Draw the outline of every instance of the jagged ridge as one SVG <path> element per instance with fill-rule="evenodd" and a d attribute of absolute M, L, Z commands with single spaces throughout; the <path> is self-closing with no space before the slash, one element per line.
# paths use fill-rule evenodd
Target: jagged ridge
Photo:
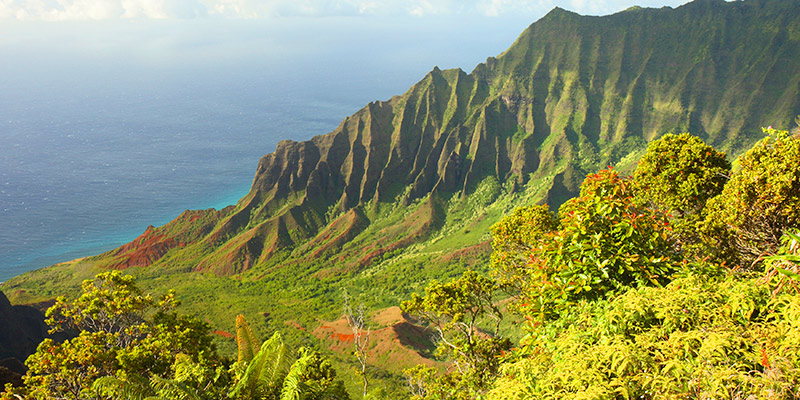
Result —
<path fill-rule="evenodd" d="M 294 257 L 317 256 L 344 246 L 377 221 L 369 209 L 383 203 L 410 204 L 419 199 L 428 199 L 399 227 L 376 230 L 374 243 L 389 241 L 388 245 L 368 245 L 352 251 L 362 266 L 380 254 L 410 245 L 436 230 L 443 218 L 441 200 L 454 194 L 469 195 L 486 177 L 493 177 L 513 191 L 550 177 L 542 200 L 556 205 L 573 194 L 586 171 L 621 161 L 664 133 L 690 131 L 718 147 L 735 152 L 753 143 L 762 125 L 788 126 L 800 106 L 800 56 L 800 21 L 792 0 L 755 0 L 727 3 L 722 0 L 699 0 L 676 9 L 634 9 L 604 17 L 584 17 L 558 8 L 530 26 L 506 52 L 477 66 L 472 73 L 435 68 L 405 94 L 370 104 L 344 120 L 333 132 L 302 142 L 284 141 L 260 160 L 250 192 L 234 208 L 204 211 L 202 219 L 180 217 L 163 228 L 149 229 L 137 244 L 104 255 L 109 266 L 146 265 L 174 252 L 168 259 L 192 264 L 195 269 L 231 275 L 268 261 L 280 250 L 296 249 Z"/>

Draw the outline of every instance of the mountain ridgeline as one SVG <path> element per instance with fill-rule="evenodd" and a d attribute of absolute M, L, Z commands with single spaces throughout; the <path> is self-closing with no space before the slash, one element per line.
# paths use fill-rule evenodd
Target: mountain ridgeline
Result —
<path fill-rule="evenodd" d="M 607 17 L 583 16 L 557 8 L 527 28 L 508 50 L 471 71 L 434 69 L 402 95 L 371 103 L 345 119 L 334 131 L 303 142 L 284 141 L 260 160 L 250 192 L 235 205 L 221 210 L 188 211 L 164 227 L 150 228 L 134 242 L 94 258 L 102 266 L 116 268 L 169 264 L 222 275 L 232 275 L 280 260 L 330 258 L 336 266 L 331 270 L 356 270 L 444 232 L 466 232 L 486 216 L 484 211 L 499 203 L 498 215 L 521 205 L 543 201 L 555 207 L 575 194 L 586 173 L 608 165 L 631 168 L 649 142 L 668 132 L 691 132 L 715 147 L 737 154 L 760 138 L 762 125 L 788 128 L 800 109 L 800 22 L 796 0 L 698 0 L 677 8 L 648 9 L 634 8 Z M 485 237 L 465 235 L 461 248 L 485 242 Z M 473 211 L 468 216 L 452 217 L 465 209 Z"/>

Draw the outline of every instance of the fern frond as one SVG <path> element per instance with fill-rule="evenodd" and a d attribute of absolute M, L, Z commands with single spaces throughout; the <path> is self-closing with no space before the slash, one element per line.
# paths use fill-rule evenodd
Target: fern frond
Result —
<path fill-rule="evenodd" d="M 132 400 L 144 400 L 155 395 L 155 391 L 150 387 L 149 383 L 145 378 L 135 375 L 131 375 L 129 379 L 125 380 L 112 376 L 107 376 L 99 378 L 92 384 L 92 389 L 102 395 L 117 399 Z"/>
<path fill-rule="evenodd" d="M 264 374 L 265 378 L 264 381 L 271 387 L 280 387 L 287 374 L 290 370 L 293 361 L 290 355 L 289 348 L 283 342 L 282 337 L 277 331 L 262 347 L 262 351 L 266 351 L 270 355 L 265 366 L 266 370 Z"/>
<path fill-rule="evenodd" d="M 161 398 L 175 400 L 203 400 L 203 397 L 197 390 L 190 387 L 183 382 L 153 376 L 151 379 L 151 385 L 157 392 Z"/>
<path fill-rule="evenodd" d="M 239 314 L 236 319 L 236 338 L 238 349 L 238 361 L 243 362 L 250 362 L 254 357 L 256 349 L 260 347 L 260 346 L 250 326 L 246 321 L 243 315 Z"/>
<path fill-rule="evenodd" d="M 260 350 L 253 356 L 241 378 L 231 391 L 231 396 L 240 399 L 257 399 L 276 391 L 281 387 L 283 380 L 287 373 L 289 361 L 287 355 L 289 353 L 279 333 L 275 333 L 270 339 L 262 344 Z"/>
<path fill-rule="evenodd" d="M 307 369 L 310 358 L 310 354 L 305 354 L 293 363 L 284 380 L 281 392 L 280 400 L 299 400 L 303 394 L 305 394 L 309 392 L 311 388 L 303 381 L 303 376 Z"/>

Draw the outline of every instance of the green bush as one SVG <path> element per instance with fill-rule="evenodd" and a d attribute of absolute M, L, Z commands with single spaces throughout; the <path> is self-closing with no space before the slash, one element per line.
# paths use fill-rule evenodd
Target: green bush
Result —
<path fill-rule="evenodd" d="M 488 399 L 630 399 L 697 398 L 701 399 L 794 398 L 800 379 L 800 332 L 800 297 L 784 295 L 772 299 L 766 286 L 758 285 L 755 279 L 739 280 L 731 277 L 713 280 L 699 274 L 675 280 L 665 287 L 645 287 L 626 292 L 608 302 L 586 302 L 575 306 L 568 315 L 555 322 L 532 329 L 521 350 L 507 360 Z"/>
<path fill-rule="evenodd" d="M 559 211 L 560 229 L 544 236 L 531 250 L 526 271 L 526 289 L 523 293 L 523 300 L 527 305 L 527 313 L 543 315 L 557 313 L 577 301 L 600 299 L 633 287 L 666 284 L 675 268 L 677 255 L 673 250 L 668 221 L 663 216 L 648 209 L 636 206 L 633 201 L 633 188 L 630 181 L 619 177 L 616 171 L 607 169 L 587 177 L 581 187 L 580 196 L 565 203 Z"/>
<path fill-rule="evenodd" d="M 718 253 L 716 248 L 710 247 L 696 226 L 705 218 L 705 208 L 707 201 L 720 193 L 729 178 L 731 166 L 727 160 L 725 153 L 719 152 L 707 145 L 700 139 L 687 133 L 678 135 L 668 134 L 650 144 L 635 170 L 633 180 L 636 189 L 635 202 L 665 214 L 670 221 L 672 229 L 672 234 L 685 259 L 702 259 Z"/>
<path fill-rule="evenodd" d="M 708 205 L 709 211 L 704 228 L 708 235 L 719 248 L 727 248 L 729 252 L 735 252 L 738 261 L 746 268 L 750 268 L 764 255 L 774 254 L 780 246 L 780 238 L 786 230 L 800 228 L 800 135 L 791 135 L 786 131 L 764 128 L 766 137 L 740 158 L 736 169 L 720 195 L 710 200 Z"/>
<path fill-rule="evenodd" d="M 682 216 L 689 214 L 700 214 L 707 200 L 719 194 L 727 181 L 731 166 L 723 152 L 719 152 L 707 145 L 700 139 L 688 133 L 683 133 L 679 135 L 667 134 L 650 144 L 638 164 L 634 174 L 634 182 L 638 186 L 637 195 L 641 202 L 650 203 L 653 207 Z"/>
<path fill-rule="evenodd" d="M 547 235 L 556 230 L 558 226 L 558 221 L 550 211 L 547 205 L 536 205 L 518 208 L 511 214 L 504 217 L 490 228 L 492 240 L 491 268 L 498 278 L 499 283 L 517 290 L 521 290 L 524 283 L 519 279 L 524 275 L 529 253 L 535 245 Z"/>

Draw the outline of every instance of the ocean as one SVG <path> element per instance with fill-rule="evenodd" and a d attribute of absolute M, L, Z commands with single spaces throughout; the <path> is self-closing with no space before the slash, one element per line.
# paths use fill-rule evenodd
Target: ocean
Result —
<path fill-rule="evenodd" d="M 99 23 L 8 23 L 0 27 L 0 282 L 26 271 L 109 250 L 135 238 L 149 225 L 163 225 L 187 209 L 220 208 L 234 203 L 248 191 L 259 157 L 272 151 L 279 140 L 303 140 L 333 130 L 341 120 L 373 100 L 385 100 L 408 89 L 434 67 L 472 70 L 478 63 L 505 50 L 533 18 L 521 18 L 514 24 L 491 19 L 434 19 L 296 18 L 278 23 L 250 21 L 210 21 Z"/>

